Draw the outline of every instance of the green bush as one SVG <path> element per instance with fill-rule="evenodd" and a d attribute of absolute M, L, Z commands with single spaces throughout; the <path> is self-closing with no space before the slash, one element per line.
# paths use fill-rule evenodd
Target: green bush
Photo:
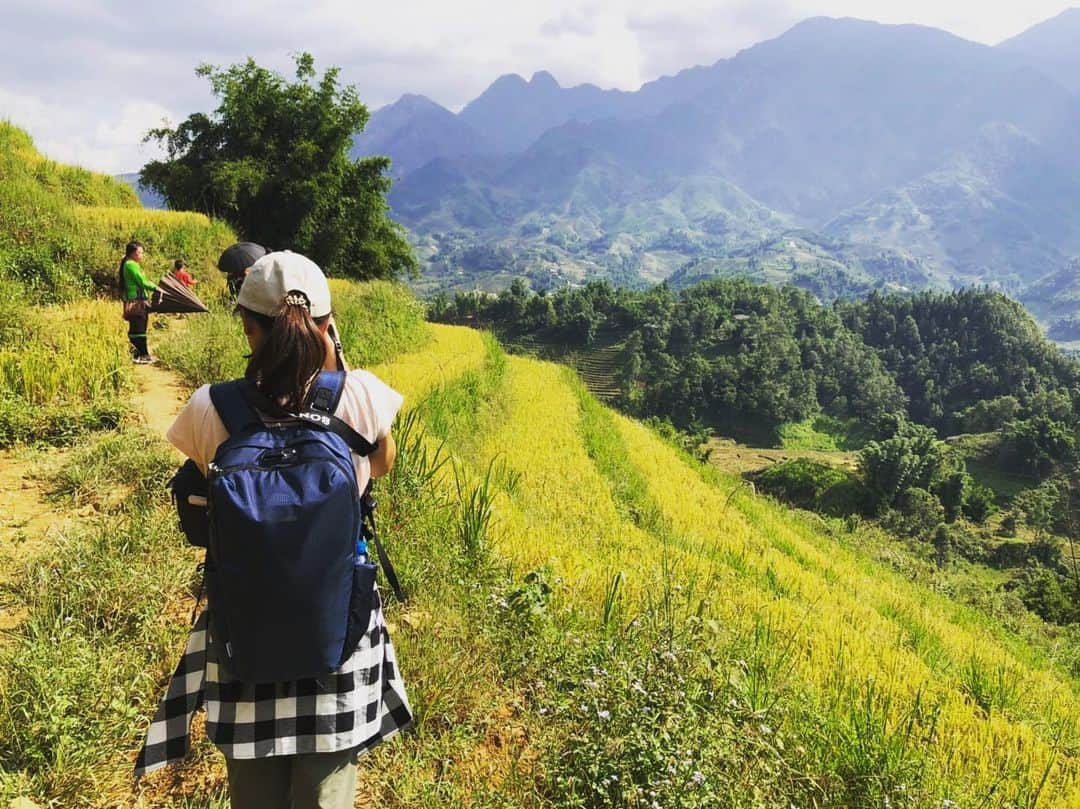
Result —
<path fill-rule="evenodd" d="M 982 524 L 995 512 L 997 508 L 994 502 L 995 494 L 989 487 L 977 484 L 973 484 L 968 490 L 965 495 L 962 510 L 965 517 L 977 524 Z"/>
<path fill-rule="evenodd" d="M 807 459 L 795 459 L 782 462 L 747 475 L 760 492 L 770 495 L 787 504 L 835 516 L 862 513 L 866 510 L 867 494 L 859 480 L 850 472 L 827 464 Z"/>

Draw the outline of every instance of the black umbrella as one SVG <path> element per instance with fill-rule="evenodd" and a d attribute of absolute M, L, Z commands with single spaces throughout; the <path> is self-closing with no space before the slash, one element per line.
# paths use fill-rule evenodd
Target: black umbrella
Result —
<path fill-rule="evenodd" d="M 203 303 L 190 289 L 174 276 L 170 274 L 163 277 L 158 284 L 159 292 L 154 293 L 151 303 L 151 311 L 158 313 L 196 313 L 209 311 Z"/>
<path fill-rule="evenodd" d="M 270 252 L 267 248 L 252 242 L 240 242 L 228 247 L 221 255 L 217 264 L 219 270 L 231 276 L 243 276 L 244 272 L 249 268 L 260 258 Z"/>

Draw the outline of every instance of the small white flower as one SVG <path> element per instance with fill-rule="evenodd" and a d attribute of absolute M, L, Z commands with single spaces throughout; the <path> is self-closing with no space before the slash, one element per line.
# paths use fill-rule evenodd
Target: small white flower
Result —
<path fill-rule="evenodd" d="M 705 780 L 705 775 L 700 771 L 696 771 L 691 775 L 691 780 L 695 786 L 700 786 Z"/>
<path fill-rule="evenodd" d="M 596 713 L 600 719 L 606 721 L 610 718 L 610 711 L 606 710 L 601 710 Z"/>

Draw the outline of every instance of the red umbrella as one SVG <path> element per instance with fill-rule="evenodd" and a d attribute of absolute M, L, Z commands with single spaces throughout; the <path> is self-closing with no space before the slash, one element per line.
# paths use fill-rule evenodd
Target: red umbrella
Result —
<path fill-rule="evenodd" d="M 159 292 L 155 292 L 151 301 L 151 311 L 158 313 L 196 313 L 209 311 L 203 302 L 185 285 L 174 276 L 170 274 L 163 277 L 158 284 Z"/>

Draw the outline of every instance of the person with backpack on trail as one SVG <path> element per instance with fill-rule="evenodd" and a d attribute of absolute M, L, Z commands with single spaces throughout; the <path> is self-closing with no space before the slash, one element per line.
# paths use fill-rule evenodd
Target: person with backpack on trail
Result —
<path fill-rule="evenodd" d="M 149 320 L 150 304 L 148 296 L 158 291 L 158 287 L 147 280 L 142 271 L 141 264 L 145 252 L 142 244 L 136 240 L 126 244 L 125 257 L 121 260 L 118 273 L 118 284 L 123 304 L 123 318 L 128 321 L 128 337 L 132 346 L 133 362 L 140 364 L 147 364 L 155 362 L 147 347 L 147 332 Z"/>
<path fill-rule="evenodd" d="M 237 306 L 251 353 L 244 379 L 198 388 L 166 435 L 191 461 L 185 467 L 204 484 L 209 507 L 205 579 L 209 605 L 195 623 L 184 654 L 151 725 L 135 766 L 136 777 L 183 759 L 190 748 L 190 719 L 202 705 L 207 711 L 206 733 L 225 756 L 233 809 L 345 809 L 353 806 L 358 756 L 412 724 L 412 715 L 382 612 L 373 564 L 368 564 L 366 539 L 377 540 L 361 509 L 369 482 L 391 470 L 397 453 L 390 429 L 404 398 L 368 371 L 346 371 L 332 331 L 330 291 L 325 276 L 313 262 L 298 253 L 274 252 L 256 261 L 241 287 Z"/>

